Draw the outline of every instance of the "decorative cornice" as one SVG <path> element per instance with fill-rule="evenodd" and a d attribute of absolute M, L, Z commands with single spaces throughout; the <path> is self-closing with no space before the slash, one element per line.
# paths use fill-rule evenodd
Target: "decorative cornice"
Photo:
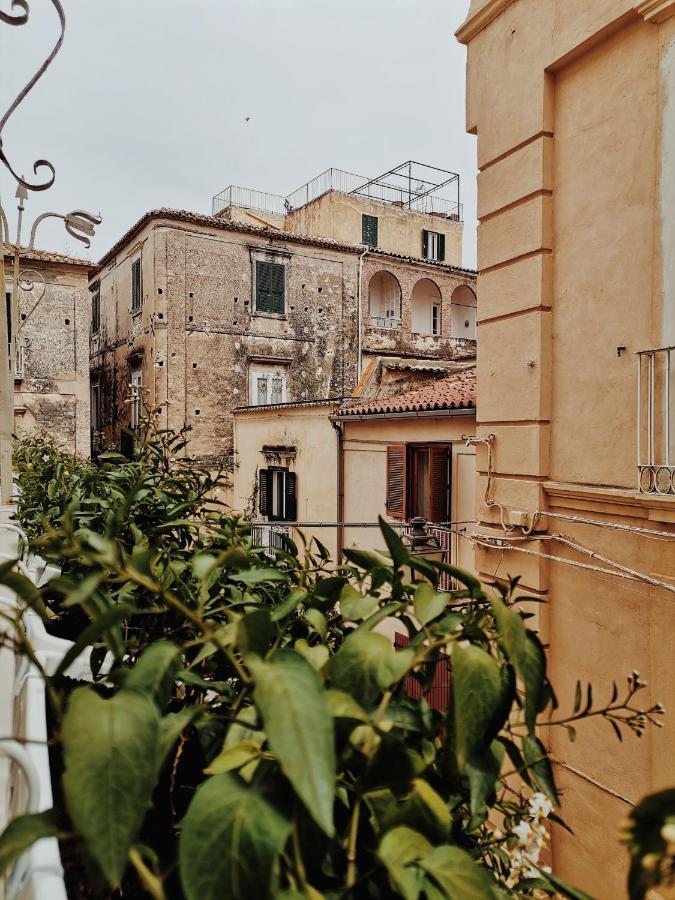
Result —
<path fill-rule="evenodd" d="M 488 0 L 478 11 L 473 14 L 470 13 L 463 25 L 456 31 L 455 35 L 458 41 L 463 44 L 467 44 L 481 31 L 503 12 L 506 8 L 512 4 L 516 0 Z"/>
<path fill-rule="evenodd" d="M 675 14 L 675 0 L 643 0 L 643 2 L 638 3 L 635 8 L 637 13 L 641 15 L 648 22 L 656 24 L 664 21 L 671 16 Z"/>

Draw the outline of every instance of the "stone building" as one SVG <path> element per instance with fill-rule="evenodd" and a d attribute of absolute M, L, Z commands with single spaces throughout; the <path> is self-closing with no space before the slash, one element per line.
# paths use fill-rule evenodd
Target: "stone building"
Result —
<path fill-rule="evenodd" d="M 625 897 L 628 854 L 618 841 L 620 823 L 644 794 L 675 784 L 673 655 L 675 568 L 675 178 L 675 0 L 474 0 L 457 37 L 468 46 L 467 128 L 477 135 L 478 163 L 479 354 L 477 368 L 478 420 L 477 565 L 484 578 L 519 574 L 526 593 L 545 602 L 533 606 L 547 645 L 549 669 L 564 715 L 573 711 L 576 681 L 592 682 L 598 705 L 635 669 L 649 684 L 638 705 L 663 702 L 668 712 L 662 729 L 648 728 L 640 741 L 628 734 L 620 745 L 609 725 L 598 718 L 580 724 L 573 744 L 561 728 L 545 732 L 563 794 L 562 815 L 575 834 L 554 828 L 552 852 L 554 871 L 597 898 Z"/>
<path fill-rule="evenodd" d="M 89 345 L 90 296 L 88 289 L 88 273 L 92 265 L 90 261 L 58 253 L 38 250 L 23 250 L 20 258 L 18 299 L 13 322 L 10 315 L 13 284 L 13 257 L 5 256 L 5 292 L 15 389 L 15 414 L 14 431 L 19 436 L 40 433 L 50 436 L 65 450 L 89 457 L 90 444 Z"/>
<path fill-rule="evenodd" d="M 476 275 L 459 267 L 461 228 L 457 204 L 451 212 L 406 210 L 388 201 L 348 196 L 344 226 L 335 211 L 324 218 L 332 225 L 324 235 L 321 214 L 306 234 L 296 230 L 295 219 L 303 210 L 282 205 L 275 214 L 264 210 L 266 196 L 250 192 L 243 198 L 233 193 L 213 217 L 166 209 L 146 213 L 102 259 L 91 277 L 93 330 L 91 342 L 92 414 L 94 427 L 104 443 L 118 445 L 124 430 L 138 426 L 141 394 L 151 407 L 165 403 L 161 424 L 174 429 L 191 426 L 191 451 L 203 464 L 233 463 L 232 408 L 244 405 L 262 405 L 350 396 L 368 359 L 386 350 L 387 356 L 469 358 L 475 355 L 470 305 L 462 306 Z M 415 254 L 400 253 L 405 215 L 414 217 Z M 331 191 L 310 201 L 315 211 L 336 201 Z M 363 204 L 358 220 L 360 234 L 351 242 L 354 204 Z M 460 336 L 451 334 L 454 320 Z"/>

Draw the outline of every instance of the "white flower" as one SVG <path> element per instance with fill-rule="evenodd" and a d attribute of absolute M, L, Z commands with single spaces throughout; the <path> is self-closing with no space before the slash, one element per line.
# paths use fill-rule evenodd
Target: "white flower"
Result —
<path fill-rule="evenodd" d="M 45 462 L 49 461 L 50 458 L 48 454 L 44 454 L 41 459 Z"/>
<path fill-rule="evenodd" d="M 512 828 L 512 832 L 518 839 L 519 846 L 525 847 L 529 842 L 533 834 L 533 830 L 531 824 L 525 820 L 521 820 L 518 824 Z"/>
<path fill-rule="evenodd" d="M 544 794 L 538 792 L 532 795 L 529 804 L 529 811 L 532 816 L 538 818 L 547 818 L 552 811 L 552 804 Z"/>
<path fill-rule="evenodd" d="M 675 823 L 669 822 L 663 826 L 660 833 L 663 840 L 669 843 L 675 843 Z"/>

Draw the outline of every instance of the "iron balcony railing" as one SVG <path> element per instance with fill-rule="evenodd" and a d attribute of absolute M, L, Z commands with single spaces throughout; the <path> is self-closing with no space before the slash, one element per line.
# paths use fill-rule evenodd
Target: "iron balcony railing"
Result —
<path fill-rule="evenodd" d="M 231 185 L 212 198 L 212 213 L 215 217 L 229 207 L 237 207 L 277 215 L 284 216 L 287 210 L 285 198 L 282 196 L 233 185 Z"/>
<path fill-rule="evenodd" d="M 416 197 L 403 187 L 375 182 L 368 178 L 340 169 L 330 168 L 286 196 L 277 195 L 235 185 L 231 185 L 212 198 L 212 215 L 218 215 L 229 207 L 238 207 L 283 216 L 292 210 L 302 207 L 330 191 L 352 194 L 356 194 L 360 197 L 462 222 L 463 210 L 462 203 L 431 194 Z"/>
<path fill-rule="evenodd" d="M 675 346 L 639 351 L 637 355 L 638 366 L 637 381 L 637 460 L 639 492 L 648 494 L 675 495 L 675 381 L 673 377 L 675 362 Z"/>

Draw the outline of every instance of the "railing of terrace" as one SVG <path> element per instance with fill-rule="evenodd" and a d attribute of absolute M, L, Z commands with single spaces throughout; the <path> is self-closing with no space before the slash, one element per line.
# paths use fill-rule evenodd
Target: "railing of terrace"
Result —
<path fill-rule="evenodd" d="M 638 371 L 637 378 L 637 451 L 638 491 L 645 494 L 675 495 L 675 346 L 637 352 Z"/>

